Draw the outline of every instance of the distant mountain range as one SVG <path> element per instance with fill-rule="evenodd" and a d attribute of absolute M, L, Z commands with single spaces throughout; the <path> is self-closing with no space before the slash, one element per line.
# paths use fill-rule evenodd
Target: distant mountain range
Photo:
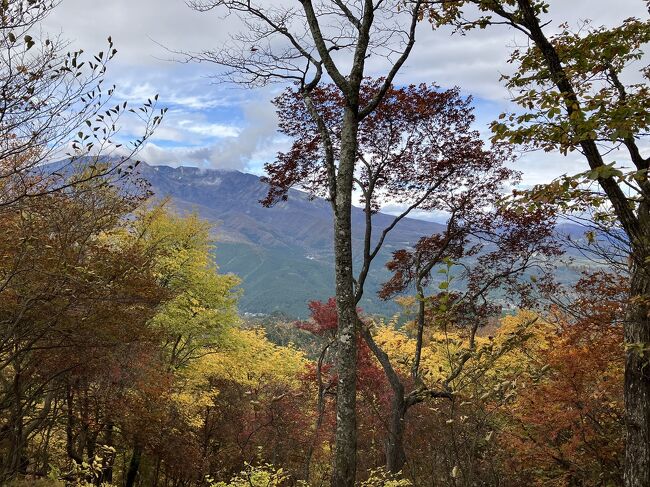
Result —
<path fill-rule="evenodd" d="M 196 211 L 201 217 L 214 223 L 217 242 L 216 260 L 222 272 L 233 272 L 242 278 L 243 295 L 239 307 L 243 312 L 268 314 L 279 311 L 300 318 L 307 314 L 307 302 L 316 299 L 326 299 L 334 294 L 334 287 L 331 207 L 327 201 L 318 198 L 310 199 L 308 195 L 298 190 L 290 190 L 288 200 L 267 209 L 258 202 L 266 196 L 267 186 L 256 176 L 236 171 L 227 171 L 189 167 L 152 166 L 140 164 L 140 175 L 150 183 L 152 191 L 159 197 L 170 196 L 178 211 Z M 389 235 L 368 279 L 365 294 L 360 305 L 366 312 L 390 315 L 397 310 L 395 303 L 381 301 L 376 295 L 379 285 L 390 277 L 384 266 L 392 251 L 412 245 L 422 236 L 441 231 L 445 227 L 437 223 L 405 218 Z M 361 250 L 364 212 L 359 208 L 353 208 L 354 250 Z M 392 216 L 380 213 L 374 216 L 375 236 L 394 220 Z"/>
<path fill-rule="evenodd" d="M 237 274 L 242 280 L 242 295 L 238 308 L 244 313 L 259 315 L 283 314 L 291 318 L 302 318 L 308 315 L 307 303 L 312 300 L 325 300 L 334 295 L 333 219 L 329 202 L 321 198 L 312 198 L 304 192 L 294 189 L 289 190 L 288 199 L 270 208 L 263 207 L 260 202 L 267 194 L 268 187 L 258 176 L 233 170 L 204 169 L 195 167 L 152 166 L 140 162 L 136 172 L 148 182 L 156 198 L 170 197 L 174 208 L 182 213 L 193 212 L 213 224 L 216 243 L 216 261 L 221 272 Z M 446 225 L 405 217 L 389 234 L 369 273 L 360 307 L 367 313 L 390 316 L 399 310 L 397 304 L 378 299 L 377 292 L 390 275 L 385 266 L 393 251 L 411 246 L 422 237 L 443 231 Z M 596 265 L 575 249 L 567 247 L 566 254 L 573 262 L 559 261 L 555 277 L 559 283 L 575 283 L 581 271 Z M 360 266 L 359 254 L 362 248 L 365 215 L 361 208 L 352 208 L 354 266 Z M 558 233 L 586 245 L 586 227 L 565 222 L 556 227 Z M 373 218 L 373 238 L 377 238 L 385 227 L 393 222 L 394 216 L 378 212 Z M 47 171 L 68 171 L 72 169 L 67 160 L 49 163 Z M 435 275 L 431 287 L 437 288 Z"/>

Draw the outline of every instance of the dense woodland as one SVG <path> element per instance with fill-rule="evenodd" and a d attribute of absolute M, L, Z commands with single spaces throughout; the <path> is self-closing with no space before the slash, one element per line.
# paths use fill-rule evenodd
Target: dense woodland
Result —
<path fill-rule="evenodd" d="M 649 20 L 632 18 L 613 28 L 585 25 L 575 33 L 568 24 L 553 34 L 545 21 L 549 6 L 538 0 L 394 1 L 299 1 L 291 10 L 240 0 L 191 1 L 190 8 L 236 12 L 247 27 L 235 47 L 186 54 L 188 61 L 209 61 L 225 70 L 223 76 L 252 87 L 281 81 L 285 89 L 275 100 L 282 132 L 292 145 L 266 165 L 268 196 L 259 204 L 272 207 L 295 186 L 332 203 L 335 295 L 312 297 L 307 321 L 273 317 L 245 321 L 238 312 L 239 277 L 219 272 L 219 247 L 214 228 L 194 214 L 179 211 L 138 177 L 137 154 L 165 118 L 157 97 L 138 107 L 117 100 L 104 78 L 116 51 L 111 39 L 102 53 L 67 52 L 67 42 L 39 31 L 40 23 L 58 3 L 45 0 L 6 0 L 0 4 L 0 334 L 0 484 L 5 485 L 206 486 L 521 486 L 650 486 L 650 338 L 649 307 L 650 185 L 643 139 L 650 128 L 650 93 L 642 49 L 650 39 Z M 493 122 L 491 142 L 479 136 L 470 99 L 427 80 L 406 87 L 393 82 L 416 41 L 416 29 L 451 28 L 470 36 L 474 29 L 515 29 L 530 40 L 528 47 L 510 53 L 516 73 L 504 79 L 518 108 Z M 359 307 L 366 279 L 390 231 L 415 210 L 447 214 L 444 230 L 393 252 L 379 298 L 398 302 L 400 314 L 374 317 Z M 579 154 L 586 170 L 525 190 L 513 163 L 520 148 Z M 553 268 L 569 249 L 587 254 L 594 264 L 572 286 L 558 286 Z M 355 190 L 365 214 L 363 250 L 352 259 L 350 211 Z M 388 227 L 373 228 L 373 217 L 387 201 L 405 208 Z M 565 240 L 553 229 L 567 218 L 585 224 L 585 238 Z M 364 69 L 369 56 L 384 56 L 392 62 L 383 77 L 369 78 Z M 119 133 L 126 120 L 140 125 L 142 136 L 128 143 Z"/>

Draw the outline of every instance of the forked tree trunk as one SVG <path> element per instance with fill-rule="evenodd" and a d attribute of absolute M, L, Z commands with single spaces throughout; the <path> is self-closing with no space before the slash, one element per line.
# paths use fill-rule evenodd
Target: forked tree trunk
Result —
<path fill-rule="evenodd" d="M 333 487 L 353 487 L 356 479 L 356 451 L 357 447 L 356 412 L 357 350 L 356 308 L 352 262 L 352 238 L 351 221 L 352 189 L 357 146 L 357 134 L 358 124 L 356 111 L 349 107 L 345 109 L 342 131 L 341 152 L 338 171 L 335 204 L 334 240 L 336 295 L 338 318 L 337 345 L 337 368 L 336 435 L 334 465 L 331 483 Z"/>
<path fill-rule="evenodd" d="M 392 393 L 391 408 L 391 415 L 388 427 L 388 434 L 385 440 L 385 449 L 386 469 L 390 472 L 394 474 L 400 473 L 406 461 L 406 457 L 404 449 L 404 434 L 406 425 L 405 420 L 407 411 L 410 405 L 413 405 L 405 395 L 404 391 L 404 387 L 399 376 L 393 367 L 387 354 L 377 345 L 368 329 L 363 329 L 362 333 L 366 342 L 376 358 L 380 363 L 385 373 L 391 388 Z"/>
<path fill-rule="evenodd" d="M 405 397 L 404 386 L 388 362 L 381 361 L 392 388 L 393 396 L 391 403 L 391 416 L 389 426 L 389 434 L 386 440 L 386 468 L 390 473 L 397 474 L 401 472 L 406 461 L 406 456 L 404 448 L 404 434 L 406 427 L 406 416 L 409 406 Z M 425 318 L 425 307 L 424 290 L 419 278 L 416 284 L 417 291 L 416 296 L 418 303 L 416 350 L 411 375 L 417 385 L 421 380 L 419 375 Z"/>

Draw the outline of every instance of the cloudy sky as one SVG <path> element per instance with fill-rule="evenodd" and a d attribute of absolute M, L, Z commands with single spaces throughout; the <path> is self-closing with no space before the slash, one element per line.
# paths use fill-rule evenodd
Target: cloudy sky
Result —
<path fill-rule="evenodd" d="M 215 84 L 211 78 L 220 68 L 207 64 L 186 64 L 169 61 L 174 56 L 162 46 L 179 51 L 198 51 L 222 46 L 241 27 L 236 18 L 226 17 L 219 11 L 200 13 L 189 8 L 183 0 L 64 0 L 47 20 L 44 29 L 51 33 L 60 33 L 71 42 L 71 47 L 82 48 L 87 52 L 103 50 L 110 34 L 119 52 L 110 69 L 109 82 L 117 85 L 118 97 L 138 103 L 158 93 L 161 105 L 169 108 L 166 119 L 140 157 L 151 164 L 188 165 L 235 169 L 261 174 L 263 164 L 287 143 L 277 132 L 275 113 L 269 99 L 280 89 L 278 85 L 252 91 L 231 84 Z M 443 87 L 460 86 L 464 93 L 474 95 L 477 117 L 477 128 L 487 134 L 487 124 L 509 107 L 508 94 L 499 82 L 499 75 L 510 70 L 506 61 L 508 48 L 522 43 L 522 39 L 506 28 L 495 28 L 475 32 L 467 36 L 451 35 L 450 30 L 432 31 L 425 22 L 419 28 L 415 50 L 396 81 L 403 83 L 435 82 Z M 629 16 L 647 17 L 644 0 L 550 0 L 551 8 L 547 19 L 553 28 L 566 21 L 575 26 L 588 17 L 596 24 L 614 25 Z M 516 166 L 524 172 L 526 184 L 548 181 L 549 177 L 583 170 L 583 163 L 577 155 L 566 157 L 542 154 L 529 154 L 519 160 Z M 381 75 L 385 68 L 381 60 L 370 60 L 370 75 Z"/>

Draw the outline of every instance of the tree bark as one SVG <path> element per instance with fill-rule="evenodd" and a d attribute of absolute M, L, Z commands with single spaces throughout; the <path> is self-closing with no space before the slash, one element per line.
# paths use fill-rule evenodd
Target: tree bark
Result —
<path fill-rule="evenodd" d="M 408 408 L 417 402 L 405 397 L 404 386 L 399 376 L 393 367 L 387 354 L 377 345 L 368 329 L 362 328 L 362 334 L 368 346 L 380 363 L 389 382 L 392 392 L 391 409 L 391 417 L 388 426 L 388 435 L 385 441 L 385 449 L 386 467 L 389 472 L 396 474 L 401 471 L 406 461 L 406 457 L 404 449 L 405 418 Z"/>
<path fill-rule="evenodd" d="M 25 448 L 26 436 L 24 431 L 25 425 L 24 426 L 25 414 L 23 408 L 23 374 L 21 360 L 14 361 L 14 375 L 12 383 L 12 400 L 9 427 L 10 434 L 9 439 L 9 449 L 7 462 L 5 463 L 4 479 L 9 479 L 13 478 L 20 473 L 25 473 L 26 469 Z"/>
<path fill-rule="evenodd" d="M 74 396 L 71 384 L 67 384 L 66 387 L 66 451 L 68 459 L 80 465 L 83 461 L 82 455 L 77 452 L 75 445 L 75 438 L 74 431 L 76 422 L 74 414 Z"/>
<path fill-rule="evenodd" d="M 132 454 L 131 458 L 127 472 L 125 483 L 125 487 L 133 487 L 135 483 L 139 469 L 142 452 L 142 448 L 137 441 L 134 445 Z"/>
<path fill-rule="evenodd" d="M 624 481 L 626 487 L 644 487 L 650 485 L 650 350 L 650 322 L 649 317 L 650 309 L 648 300 L 650 296 L 650 275 L 646 261 L 649 254 L 643 244 L 633 251 L 630 292 L 630 301 L 625 324 L 625 335 L 626 349 L 624 394 L 626 414 L 626 432 Z M 642 230 L 650 227 L 647 216 L 644 219 L 646 204 L 642 204 L 640 221 Z"/>
<path fill-rule="evenodd" d="M 358 123 L 356 109 L 348 106 L 345 110 L 342 129 L 341 151 L 337 179 L 335 206 L 334 238 L 336 295 L 338 318 L 337 343 L 337 370 L 336 433 L 334 465 L 331 483 L 332 487 L 353 487 L 356 479 L 356 450 L 357 446 L 356 405 L 357 353 L 357 321 L 352 262 L 352 239 L 351 220 L 352 190 L 357 147 L 357 137 Z"/>
<path fill-rule="evenodd" d="M 104 465 L 102 473 L 102 481 L 108 484 L 111 484 L 113 479 L 113 467 L 115 458 L 114 455 L 110 455 L 109 457 L 104 459 Z M 114 426 L 111 420 L 106 425 L 105 433 L 105 437 L 104 442 L 107 447 L 113 447 L 113 440 Z"/>
<path fill-rule="evenodd" d="M 407 410 L 407 406 L 405 402 L 403 387 L 400 391 L 393 391 L 393 395 L 391 407 L 391 416 L 389 426 L 389 433 L 386 442 L 386 468 L 390 473 L 397 474 L 401 472 L 406 461 L 406 456 L 404 448 L 405 417 Z"/>

